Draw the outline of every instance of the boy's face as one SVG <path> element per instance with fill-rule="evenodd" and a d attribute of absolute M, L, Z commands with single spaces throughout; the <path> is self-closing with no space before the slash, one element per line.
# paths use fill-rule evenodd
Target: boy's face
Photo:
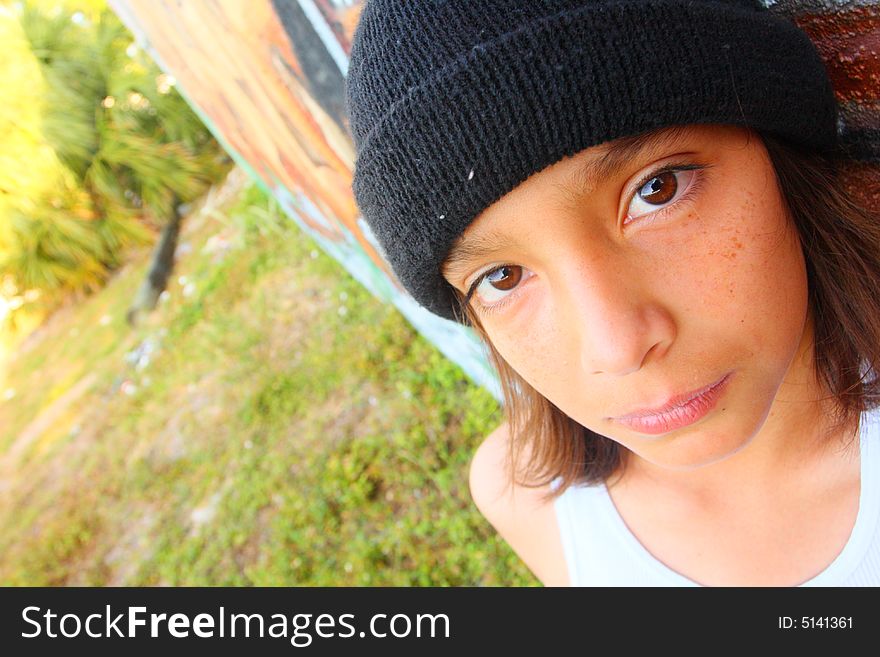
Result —
<path fill-rule="evenodd" d="M 607 152 L 608 144 L 590 148 L 536 173 L 484 211 L 461 237 L 459 244 L 486 237 L 493 250 L 444 269 L 447 280 L 464 293 L 485 273 L 470 299 L 491 342 L 512 368 L 563 412 L 591 430 L 615 440 L 655 465 L 685 469 L 723 459 L 745 446 L 769 419 L 794 412 L 785 400 L 802 393 L 812 345 L 807 298 L 807 273 L 796 230 L 787 217 L 768 154 L 759 137 L 741 128 L 723 126 L 695 126 L 668 132 L 650 151 L 626 155 L 622 168 L 578 193 L 568 191 L 583 166 Z M 618 417 L 663 406 L 671 399 L 714 383 L 728 375 L 711 409 L 694 402 L 689 409 L 628 423 Z"/>

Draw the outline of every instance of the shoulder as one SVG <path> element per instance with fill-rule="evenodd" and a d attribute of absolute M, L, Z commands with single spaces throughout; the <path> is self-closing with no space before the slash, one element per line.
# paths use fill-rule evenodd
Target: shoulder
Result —
<path fill-rule="evenodd" d="M 562 586 L 568 584 L 568 575 L 553 502 L 541 500 L 548 487 L 534 488 L 511 485 L 509 479 L 508 456 L 510 435 L 508 423 L 504 422 L 485 438 L 476 451 L 471 463 L 469 477 L 471 495 L 477 507 L 486 519 L 518 555 L 542 583 L 549 586 Z"/>

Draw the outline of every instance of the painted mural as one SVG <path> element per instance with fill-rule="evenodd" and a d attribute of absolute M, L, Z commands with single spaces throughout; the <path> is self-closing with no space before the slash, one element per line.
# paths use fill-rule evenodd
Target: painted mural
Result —
<path fill-rule="evenodd" d="M 207 0 L 192 2 L 169 0 L 109 0 L 112 7 L 166 73 L 240 165 L 276 197 L 287 213 L 331 255 L 376 296 L 397 306 L 410 322 L 478 383 L 500 398 L 498 383 L 483 348 L 470 329 L 436 317 L 416 304 L 397 282 L 365 222 L 360 218 L 350 190 L 355 155 L 345 110 L 344 88 L 352 37 L 363 0 Z M 851 158 L 847 171 L 846 190 L 869 203 L 880 204 L 880 2 L 872 0 L 762 0 L 772 11 L 790 17 L 812 37 L 825 61 L 841 106 L 840 136 Z"/>
<path fill-rule="evenodd" d="M 111 6 L 161 68 L 173 77 L 180 92 L 201 116 L 237 163 L 274 195 L 288 215 L 378 298 L 395 305 L 414 326 L 473 379 L 500 399 L 500 389 L 484 349 L 469 328 L 438 318 L 419 306 L 403 289 L 380 254 L 380 247 L 359 215 L 350 189 L 355 151 L 348 130 L 344 104 L 344 85 L 351 39 L 361 3 L 342 0 L 226 0 L 187 2 L 168 0 L 111 0 Z"/>

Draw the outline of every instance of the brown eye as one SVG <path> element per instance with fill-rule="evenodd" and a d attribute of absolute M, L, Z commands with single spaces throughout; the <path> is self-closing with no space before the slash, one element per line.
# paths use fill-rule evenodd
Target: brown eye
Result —
<path fill-rule="evenodd" d="M 627 224 L 638 218 L 654 215 L 658 216 L 668 208 L 672 208 L 676 203 L 694 190 L 697 183 L 697 170 L 705 167 L 690 165 L 683 165 L 674 169 L 659 172 L 646 179 L 632 196 L 627 211 Z"/>
<path fill-rule="evenodd" d="M 669 171 L 658 175 L 650 180 L 639 190 L 638 195 L 645 201 L 652 204 L 659 205 L 667 203 L 673 199 L 677 191 L 678 187 L 677 179 L 673 172 Z"/>
<path fill-rule="evenodd" d="M 502 265 L 481 275 L 472 284 L 466 298 L 470 299 L 472 295 L 477 299 L 482 310 L 488 311 L 499 306 L 521 286 L 521 282 L 528 276 L 524 267 L 517 265 Z"/>
<path fill-rule="evenodd" d="M 514 266 L 503 266 L 491 272 L 486 276 L 486 280 L 497 290 L 506 291 L 513 289 L 519 282 L 522 276 L 522 272 L 521 268 Z"/>

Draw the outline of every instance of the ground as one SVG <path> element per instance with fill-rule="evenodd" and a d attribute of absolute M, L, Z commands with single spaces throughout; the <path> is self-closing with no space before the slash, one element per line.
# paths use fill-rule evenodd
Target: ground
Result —
<path fill-rule="evenodd" d="M 478 514 L 467 492 L 467 464 L 479 440 L 501 421 L 497 402 L 412 330 L 395 309 L 376 301 L 236 170 L 186 217 L 171 286 L 157 310 L 133 330 L 124 323 L 125 309 L 145 274 L 150 251 L 136 252 L 101 292 L 57 312 L 13 352 L 0 377 L 0 585 L 532 585 L 538 583 Z"/>

